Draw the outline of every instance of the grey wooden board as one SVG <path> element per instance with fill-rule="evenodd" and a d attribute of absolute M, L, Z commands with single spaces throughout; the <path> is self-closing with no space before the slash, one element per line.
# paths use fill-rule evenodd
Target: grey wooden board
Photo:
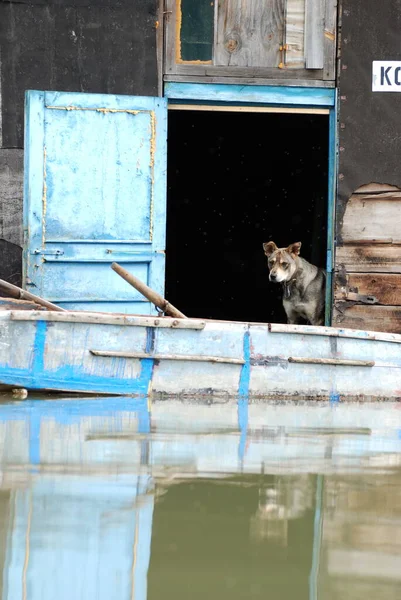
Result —
<path fill-rule="evenodd" d="M 286 5 L 285 36 L 285 43 L 286 47 L 285 52 L 285 66 L 291 68 L 305 68 L 304 38 L 305 18 L 305 0 L 287 0 Z"/>
<path fill-rule="evenodd" d="M 326 0 L 325 12 L 324 29 L 324 80 L 331 80 L 336 78 L 336 51 L 337 47 L 336 43 L 337 37 L 337 0 Z"/>
<path fill-rule="evenodd" d="M 226 76 L 239 77 L 259 77 L 283 79 L 289 78 L 311 80 L 323 80 L 323 70 L 312 70 L 300 69 L 265 67 L 216 66 L 212 65 L 185 64 L 179 64 L 174 67 L 173 72 L 182 75 L 199 75 L 218 76 L 222 77 Z"/>
<path fill-rule="evenodd" d="M 307 69 L 323 69 L 324 65 L 324 28 L 325 6 L 325 0 L 305 0 L 305 60 Z"/>
<path fill-rule="evenodd" d="M 367 305 L 342 302 L 340 301 L 335 304 L 333 315 L 333 326 L 357 329 L 368 328 L 369 331 L 387 332 L 401 334 L 401 321 L 400 317 L 401 311 L 401 306 L 393 306 Z"/>
<path fill-rule="evenodd" d="M 377 195 L 355 195 L 351 197 L 347 204 L 343 220 L 342 233 L 343 242 L 350 244 L 355 241 L 397 243 L 401 243 L 401 230 L 400 226 L 401 208 L 401 194 L 397 192 L 390 192 Z"/>
<path fill-rule="evenodd" d="M 339 246 L 336 250 L 336 269 L 339 271 L 366 273 L 401 273 L 401 246 L 388 244 L 376 244 L 372 243 L 364 245 L 360 244 Z"/>
<path fill-rule="evenodd" d="M 283 43 L 285 0 L 271 0 L 267 2 L 263 0 L 227 0 L 218 4 L 217 29 L 214 64 L 225 66 L 258 67 L 278 67 L 281 61 L 280 47 Z"/>
<path fill-rule="evenodd" d="M 240 84 L 263 85 L 277 85 L 297 87 L 320 87 L 331 88 L 335 87 L 335 81 L 323 81 L 307 79 L 288 79 L 239 77 L 206 76 L 198 75 L 164 75 L 164 81 L 168 82 L 170 81 L 186 83 L 205 83 Z"/>

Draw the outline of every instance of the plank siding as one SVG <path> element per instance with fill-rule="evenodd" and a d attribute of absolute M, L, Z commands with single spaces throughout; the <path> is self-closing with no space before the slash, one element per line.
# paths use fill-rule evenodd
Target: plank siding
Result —
<path fill-rule="evenodd" d="M 336 253 L 336 262 L 338 270 L 344 270 L 350 273 L 401 273 L 401 245 L 383 244 L 364 244 L 354 245 L 346 244 L 338 247 Z"/>
<path fill-rule="evenodd" d="M 401 242 L 401 229 L 399 224 L 401 216 L 401 193 L 388 192 L 386 193 L 371 195 L 353 195 L 348 202 L 345 211 L 342 233 L 342 238 L 344 243 L 351 243 L 354 241 L 369 241 L 391 243 L 396 243 Z"/>
<path fill-rule="evenodd" d="M 372 183 L 362 187 L 348 199 L 340 229 L 339 243 L 336 250 L 336 263 L 334 283 L 334 300 L 333 325 L 337 326 L 395 333 L 401 333 L 401 236 L 399 224 L 401 215 L 401 193 L 399 189 L 391 189 L 385 185 Z"/>
<path fill-rule="evenodd" d="M 336 58 L 337 36 L 337 0 L 326 0 L 325 12 L 324 33 L 324 80 L 331 80 L 335 78 L 336 68 Z"/>
<path fill-rule="evenodd" d="M 304 81 L 315 82 L 325 86 L 327 82 L 334 83 L 336 75 L 336 42 L 337 0 L 250 0 L 216 0 L 215 8 L 214 43 L 212 60 L 205 62 L 199 53 L 198 60 L 186 58 L 181 53 L 181 40 L 179 32 L 182 24 L 188 15 L 182 0 L 165 0 L 165 15 L 166 31 L 164 76 L 170 76 L 216 78 L 216 82 L 221 82 L 227 77 L 265 79 L 263 80 L 287 78 L 299 85 Z"/>
<path fill-rule="evenodd" d="M 263 0 L 249 0 L 245 3 L 241 0 L 227 0 L 218 4 L 217 35 L 215 53 L 215 65 L 251 67 L 278 67 L 281 62 L 281 55 L 280 48 L 283 44 L 285 0 L 271 0 L 267 3 Z"/>
<path fill-rule="evenodd" d="M 286 13 L 285 44 L 285 66 L 289 68 L 304 68 L 305 64 L 304 49 L 305 8 L 305 0 L 287 0 Z"/>
<path fill-rule="evenodd" d="M 323 69 L 324 63 L 324 22 L 325 0 L 306 0 L 305 9 L 305 49 L 306 69 Z"/>
<path fill-rule="evenodd" d="M 377 304 L 393 306 L 401 306 L 401 274 L 377 273 L 350 273 L 346 275 L 346 285 L 341 285 L 338 278 L 335 292 L 335 298 L 339 300 L 353 299 L 356 295 L 362 296 L 371 296 L 375 298 Z"/>
<path fill-rule="evenodd" d="M 401 333 L 401 306 L 374 306 L 344 302 L 336 302 L 334 309 L 334 320 L 333 325 L 337 327 L 374 331 Z"/>

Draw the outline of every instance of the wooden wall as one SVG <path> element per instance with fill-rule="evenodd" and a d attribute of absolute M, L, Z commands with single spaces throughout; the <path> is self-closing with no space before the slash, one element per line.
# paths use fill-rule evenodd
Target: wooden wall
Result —
<path fill-rule="evenodd" d="M 386 186 L 370 185 L 360 189 L 350 197 L 346 205 L 341 231 L 341 243 L 337 246 L 336 257 L 335 297 L 334 324 L 338 326 L 362 329 L 385 331 L 401 333 L 401 190 L 395 190 L 383 191 Z"/>
<path fill-rule="evenodd" d="M 339 80 L 339 165 L 338 196 L 336 210 L 336 243 L 333 326 L 401 333 L 401 120 L 401 93 L 388 93 L 372 92 L 372 61 L 377 60 L 401 60 L 401 0 L 341 0 L 341 22 Z"/>
<path fill-rule="evenodd" d="M 399 597 L 401 574 L 399 567 L 401 555 L 401 495 L 398 475 L 386 468 L 395 457 L 391 454 L 387 456 L 366 458 L 367 463 L 374 468 L 375 460 L 380 462 L 381 469 L 374 469 L 374 474 L 369 474 L 368 468 L 364 474 L 336 475 L 324 479 L 324 502 L 321 552 L 320 556 L 318 597 L 327 600 L 378 598 L 382 600 L 394 600 Z"/>
<path fill-rule="evenodd" d="M 27 89 L 144 95 L 158 95 L 158 85 L 156 51 L 157 0 L 12 0 L 6 2 L 0 1 L 0 245 L 2 253 L 0 277 L 18 284 L 21 280 L 23 150 L 24 94 Z"/>
<path fill-rule="evenodd" d="M 195 78 L 215 78 L 219 79 L 235 78 L 237 82 L 269 84 L 273 80 L 292 82 L 303 85 L 309 80 L 319 81 L 320 85 L 333 87 L 335 78 L 335 59 L 337 0 L 225 0 L 166 0 L 166 33 L 165 80 L 199 81 Z"/>

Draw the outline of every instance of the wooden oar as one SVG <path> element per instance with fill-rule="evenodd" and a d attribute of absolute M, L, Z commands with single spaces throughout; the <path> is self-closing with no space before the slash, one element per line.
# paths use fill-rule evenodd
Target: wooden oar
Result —
<path fill-rule="evenodd" d="M 111 268 L 119 275 L 152 303 L 166 314 L 176 318 L 187 318 L 187 317 L 160 295 L 138 279 L 133 275 L 116 263 L 112 263 Z"/>
<path fill-rule="evenodd" d="M 0 280 L 0 288 L 9 294 L 13 298 L 32 301 L 40 305 L 45 307 L 49 310 L 54 311 L 64 311 L 66 310 L 54 304 L 20 288 L 1 279 Z"/>

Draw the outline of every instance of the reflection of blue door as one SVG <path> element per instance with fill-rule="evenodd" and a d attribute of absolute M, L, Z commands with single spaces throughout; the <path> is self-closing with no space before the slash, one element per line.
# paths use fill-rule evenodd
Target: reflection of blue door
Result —
<path fill-rule="evenodd" d="M 167 105 L 163 98 L 29 91 L 26 96 L 24 223 L 25 238 L 24 269 L 24 288 L 69 309 L 93 310 L 149 314 L 154 308 L 109 268 L 113 261 L 118 262 L 163 295 L 165 257 Z"/>
<path fill-rule="evenodd" d="M 147 471 L 147 434 L 150 430 L 150 417 L 147 402 L 127 398 L 123 407 L 116 397 L 92 400 L 46 401 L 35 400 L 24 403 L 4 405 L 0 412 L 1 431 L 10 431 L 8 436 L 2 435 L 0 447 L 4 465 L 22 463 L 26 467 L 27 484 L 12 491 L 9 530 L 7 538 L 2 600 L 84 600 L 95 599 L 147 600 L 147 573 L 150 559 L 154 497 L 154 481 Z M 126 434 L 146 434 L 124 443 L 118 436 Z M 10 436 L 15 439 L 19 442 L 5 449 Z M 108 434 L 117 436 L 117 441 L 107 439 Z M 42 472 L 36 467 L 41 464 L 48 466 Z M 138 475 L 139 467 L 146 472 Z"/>
<path fill-rule="evenodd" d="M 31 600 L 87 600 L 93 598 L 104 600 L 115 598 L 122 600 L 146 600 L 147 590 L 147 573 L 149 565 L 154 497 L 150 488 L 152 484 L 148 476 L 114 476 L 108 479 L 103 476 L 62 476 L 43 477 L 28 490 L 15 492 L 14 520 L 7 551 L 7 578 L 2 600 L 14 600 L 20 598 Z"/>

